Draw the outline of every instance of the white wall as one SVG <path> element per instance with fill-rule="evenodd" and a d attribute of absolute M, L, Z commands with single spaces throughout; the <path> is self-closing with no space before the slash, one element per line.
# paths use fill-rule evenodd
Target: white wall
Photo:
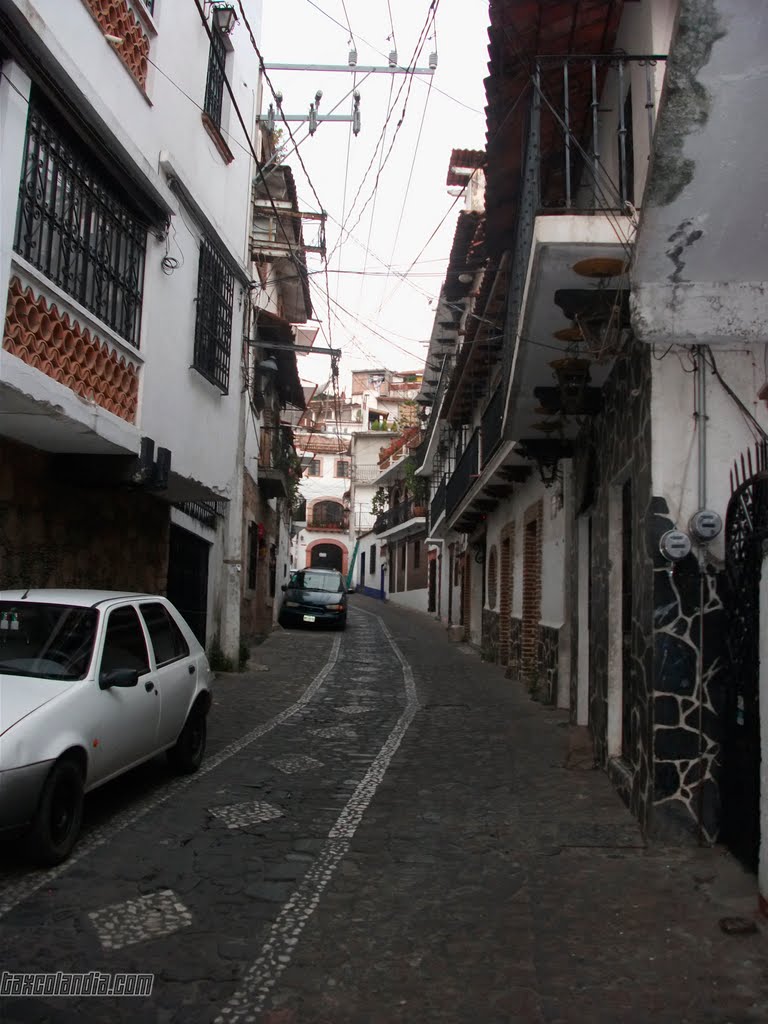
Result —
<path fill-rule="evenodd" d="M 427 607 L 428 593 L 426 589 L 418 589 L 420 590 L 405 591 L 388 594 L 388 600 L 393 604 L 404 607 L 425 612 L 427 611 Z"/>
<path fill-rule="evenodd" d="M 349 462 L 349 456 L 343 455 L 313 454 L 311 447 L 303 449 L 301 443 L 297 440 L 297 452 L 317 460 L 321 463 L 321 476 L 309 476 L 305 470 L 300 483 L 300 491 L 307 503 L 308 514 L 312 502 L 324 498 L 341 500 L 344 493 L 351 488 L 349 476 L 339 477 L 335 476 L 336 462 L 340 460 Z"/>
<path fill-rule="evenodd" d="M 19 11 L 28 16 L 52 66 L 71 79 L 70 93 L 90 119 L 103 122 L 105 137 L 125 170 L 175 211 L 166 241 L 149 234 L 146 257 L 140 355 L 143 362 L 137 430 L 172 451 L 172 472 L 200 482 L 224 496 L 231 497 L 237 459 L 241 390 L 239 340 L 242 334 L 242 281 L 235 286 L 229 395 L 224 396 L 191 368 L 194 339 L 200 226 L 169 189 L 160 165 L 161 154 L 171 158 L 176 171 L 214 232 L 213 240 L 244 268 L 252 163 L 243 131 L 232 123 L 232 109 L 223 122 L 235 160 L 226 165 L 204 128 L 201 119 L 210 43 L 194 5 L 183 0 L 158 0 L 156 17 L 145 22 L 151 43 L 150 58 L 164 73 L 150 69 L 145 97 L 84 4 L 45 0 L 10 0 Z M 20 132 L 26 112 L 21 99 L 4 80 L 0 98 L 2 117 L 2 263 L 0 283 L 7 286 L 9 248 L 13 236 L 20 165 Z M 247 125 L 253 125 L 259 61 L 241 23 L 232 31 L 231 79 Z M 160 263 L 166 253 L 179 262 L 175 269 L 165 273 Z M 260 4 L 253 4 L 251 12 L 256 29 L 260 21 Z M 136 10 L 146 9 L 136 0 Z"/>
<path fill-rule="evenodd" d="M 685 530 L 690 517 L 699 507 L 698 439 L 695 400 L 696 374 L 687 372 L 692 366 L 686 349 L 672 349 L 663 358 L 652 361 L 652 386 L 651 415 L 654 428 L 652 435 L 652 461 L 653 493 L 666 499 L 673 520 L 678 528 Z M 730 492 L 729 469 L 745 449 L 754 447 L 753 433 L 749 429 L 742 412 L 714 375 L 707 369 L 705 376 L 706 410 L 706 505 L 725 518 Z M 735 350 L 716 349 L 714 353 L 719 373 L 764 428 L 768 430 L 768 413 L 763 402 L 756 396 L 766 377 L 763 348 L 746 348 Z M 709 548 L 718 559 L 724 556 L 723 533 Z"/>
<path fill-rule="evenodd" d="M 247 141 L 232 109 L 223 119 L 223 128 L 235 160 L 226 166 L 203 127 L 200 113 L 204 99 L 210 42 L 192 0 L 157 0 L 154 33 L 150 32 L 150 57 L 162 73 L 150 66 L 145 98 L 84 4 L 47 0 L 10 0 L 20 11 L 35 10 L 35 30 L 52 55 L 119 139 L 134 154 L 144 173 L 161 186 L 157 160 L 161 150 L 169 150 L 184 170 L 191 192 L 204 200 L 232 249 L 243 257 L 246 227 L 242 217 L 242 198 L 250 178 L 249 155 L 242 150 Z M 230 36 L 234 51 L 227 61 L 227 72 L 246 125 L 253 125 L 258 84 L 258 58 L 251 45 L 244 24 L 238 23 Z M 261 0 L 251 0 L 246 9 L 258 40 L 261 15 Z"/>

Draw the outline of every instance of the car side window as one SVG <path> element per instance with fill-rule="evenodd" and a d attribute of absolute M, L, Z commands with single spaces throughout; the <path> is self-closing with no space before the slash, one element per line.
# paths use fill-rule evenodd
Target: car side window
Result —
<path fill-rule="evenodd" d="M 154 652 L 156 665 L 160 666 L 187 656 L 190 652 L 188 644 L 180 628 L 164 605 L 158 602 L 147 602 L 140 605 L 141 613 L 148 630 Z"/>
<path fill-rule="evenodd" d="M 108 618 L 101 664 L 101 673 L 108 672 L 117 669 L 136 669 L 141 675 L 149 670 L 148 652 L 144 635 L 137 612 L 133 606 L 126 606 L 111 610 Z"/>

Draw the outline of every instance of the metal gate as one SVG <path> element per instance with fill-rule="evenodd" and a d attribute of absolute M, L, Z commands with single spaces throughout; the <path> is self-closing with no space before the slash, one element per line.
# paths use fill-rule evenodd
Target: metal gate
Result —
<path fill-rule="evenodd" d="M 172 524 L 170 528 L 167 594 L 169 599 L 179 610 L 202 645 L 206 644 L 207 605 L 208 601 L 208 568 L 210 544 L 193 533 Z"/>
<path fill-rule="evenodd" d="M 730 680 L 725 697 L 722 761 L 722 818 L 721 839 L 746 867 L 757 871 L 759 845 L 760 759 L 759 683 L 760 580 L 764 546 L 768 540 L 768 449 L 763 442 L 756 449 L 754 464 L 751 451 L 737 462 L 731 475 L 731 495 L 726 516 L 725 549 L 728 586 L 729 646 L 731 662 Z"/>

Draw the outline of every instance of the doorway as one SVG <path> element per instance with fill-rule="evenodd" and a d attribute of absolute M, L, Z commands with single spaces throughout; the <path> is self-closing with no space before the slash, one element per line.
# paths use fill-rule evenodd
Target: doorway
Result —
<path fill-rule="evenodd" d="M 208 592 L 208 572 L 210 544 L 196 535 L 172 523 L 170 527 L 167 596 L 180 612 L 202 645 L 206 644 Z"/>
<path fill-rule="evenodd" d="M 323 543 L 315 546 L 312 550 L 310 556 L 310 568 L 316 568 L 335 569 L 341 572 L 343 563 L 343 554 L 342 550 L 338 545 L 330 543 Z"/>

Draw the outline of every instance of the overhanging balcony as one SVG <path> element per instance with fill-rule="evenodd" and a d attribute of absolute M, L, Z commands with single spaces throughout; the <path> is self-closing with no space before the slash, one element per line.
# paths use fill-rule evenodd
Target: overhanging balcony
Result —
<path fill-rule="evenodd" d="M 494 475 L 501 458 L 513 467 L 515 459 L 506 455 L 512 443 L 554 436 L 566 442 L 577 436 L 580 418 L 599 412 L 601 389 L 629 335 L 629 268 L 637 219 L 653 137 L 656 105 L 663 80 L 664 56 L 615 54 L 536 58 L 528 113 L 518 118 L 517 151 L 524 154 L 514 165 L 514 140 L 509 136 L 504 153 L 489 152 L 489 160 L 513 160 L 505 175 L 518 183 L 490 194 L 487 216 L 489 225 L 515 208 L 514 244 L 505 250 L 504 315 L 498 313 L 498 270 L 488 269 L 474 312 L 474 322 L 496 324 L 504 336 L 500 354 L 491 353 L 477 326 L 452 383 L 447 418 L 456 426 L 482 419 L 482 461 L 476 471 L 481 482 L 497 485 Z M 452 515 L 451 492 L 460 487 L 459 467 L 449 488 L 448 515 Z M 501 379 L 503 390 L 489 390 L 495 379 Z"/>
<path fill-rule="evenodd" d="M 446 478 L 444 475 L 434 494 L 430 507 L 430 529 L 433 528 L 445 511 L 446 501 Z"/>
<path fill-rule="evenodd" d="M 349 525 L 349 512 L 345 510 L 338 515 L 319 512 L 320 513 L 312 513 L 309 517 L 306 524 L 306 529 L 311 530 L 319 530 L 331 532 L 347 532 Z"/>
<path fill-rule="evenodd" d="M 481 426 L 474 431 L 452 474 L 445 483 L 445 519 L 440 524 L 438 515 L 433 514 L 431 531 L 443 532 L 445 527 L 469 534 L 478 524 L 482 517 L 493 509 L 500 500 L 512 492 L 514 484 L 524 482 L 532 472 L 512 443 L 503 441 L 496 426 L 491 400 L 489 420 L 489 435 L 487 443 Z"/>
<path fill-rule="evenodd" d="M 417 502 L 411 499 L 406 500 L 381 513 L 377 517 L 373 527 L 375 533 L 380 536 L 390 536 L 395 534 L 416 532 L 424 527 L 426 522 L 426 508 L 424 502 Z"/>

